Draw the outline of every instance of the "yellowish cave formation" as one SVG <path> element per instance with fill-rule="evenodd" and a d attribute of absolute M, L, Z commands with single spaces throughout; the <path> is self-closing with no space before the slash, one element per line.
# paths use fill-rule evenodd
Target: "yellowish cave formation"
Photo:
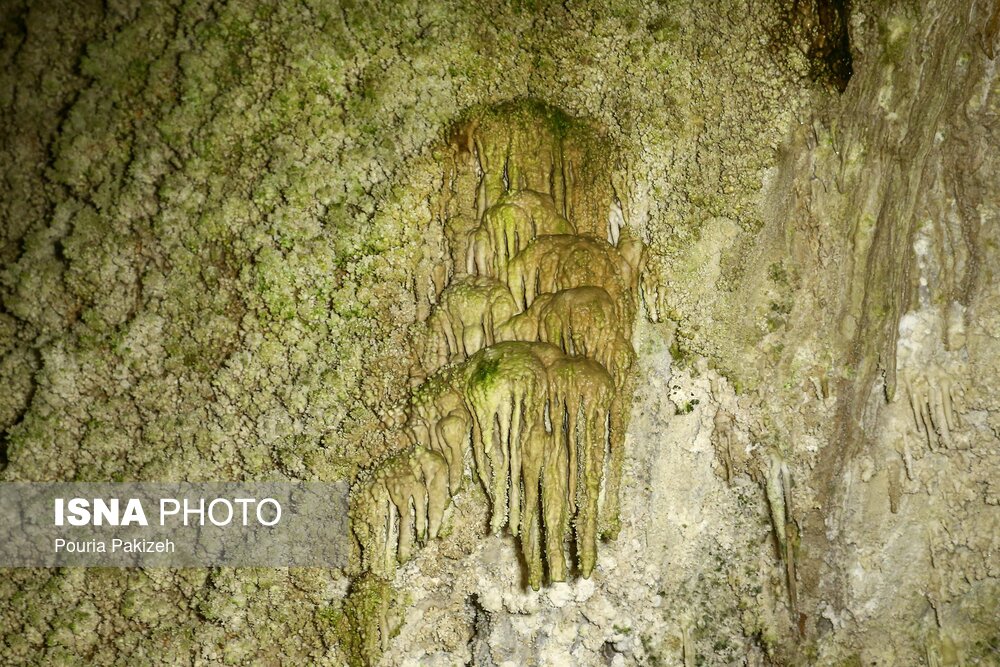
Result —
<path fill-rule="evenodd" d="M 441 454 L 416 446 L 395 455 L 381 464 L 361 485 L 368 513 L 360 520 L 364 525 L 365 540 L 367 544 L 366 569 L 380 573 L 391 571 L 396 561 L 406 562 L 411 556 L 415 539 L 421 543 L 438 535 L 449 496 L 448 463 Z M 375 544 L 382 548 L 372 548 Z"/>
<path fill-rule="evenodd" d="M 544 235 L 575 234 L 577 230 L 568 220 L 558 213 L 551 197 L 529 190 L 519 190 L 506 193 L 483 214 L 481 225 L 471 233 L 466 267 L 468 272 L 495 277 L 502 281 L 507 281 L 507 267 L 510 260 L 517 255 L 536 237 Z"/>
<path fill-rule="evenodd" d="M 434 368 L 442 366 L 450 361 L 459 361 L 494 343 L 494 334 L 498 323 L 505 322 L 516 313 L 516 306 L 508 289 L 501 283 L 489 277 L 469 275 L 456 280 L 442 292 L 431 317 L 431 328 L 436 337 L 428 348 L 437 351 L 433 362 Z"/>
<path fill-rule="evenodd" d="M 471 418 L 463 395 L 454 387 L 453 380 L 457 367 L 453 366 L 435 373 L 413 392 L 407 425 L 410 438 L 415 446 L 422 443 L 443 456 L 448 464 L 449 474 L 449 488 L 452 495 L 459 491 L 463 481 L 465 458 L 471 425 Z"/>
<path fill-rule="evenodd" d="M 518 538 L 527 568 L 527 583 L 537 590 L 545 580 L 564 581 L 571 572 L 567 546 L 574 539 L 578 573 L 589 578 L 597 561 L 598 537 L 617 535 L 620 479 L 629 404 L 626 384 L 635 355 L 630 343 L 645 249 L 622 225 L 621 203 L 611 201 L 610 176 L 596 178 L 593 166 L 574 167 L 567 155 L 581 156 L 545 122 L 528 123 L 519 115 L 508 133 L 497 133 L 495 121 L 467 126 L 459 141 L 473 155 L 477 182 L 472 186 L 454 169 L 450 194 L 473 193 L 475 202 L 444 217 L 450 250 L 433 274 L 455 276 L 441 291 L 431 313 L 421 376 L 430 374 L 412 393 L 407 423 L 411 447 L 387 460 L 372 474 L 363 499 L 379 508 L 364 515 L 374 526 L 356 528 L 364 552 L 384 554 L 384 559 L 362 558 L 369 567 L 407 560 L 415 543 L 437 535 L 449 497 L 462 490 L 467 470 L 482 486 L 490 504 L 489 531 L 496 534 L 506 530 Z M 594 201 L 605 217 L 618 206 L 619 215 L 606 223 L 608 241 L 595 235 L 603 231 L 591 214 Z M 570 211 L 586 212 L 582 228 L 573 221 Z M 469 227 L 469 209 L 479 224 Z"/>

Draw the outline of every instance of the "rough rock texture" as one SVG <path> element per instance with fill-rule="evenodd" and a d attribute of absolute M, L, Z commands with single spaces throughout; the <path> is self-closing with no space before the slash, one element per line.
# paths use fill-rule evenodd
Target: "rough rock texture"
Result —
<path fill-rule="evenodd" d="M 611 175 L 623 228 L 647 244 L 644 314 L 633 335 L 635 397 L 626 441 L 620 534 L 601 545 L 594 574 L 530 591 L 511 536 L 484 536 L 488 503 L 479 484 L 458 495 L 440 533 L 388 581 L 347 570 L 15 570 L 0 580 L 0 662 L 14 664 L 290 663 L 479 664 L 878 664 L 997 664 L 1000 660 L 1000 279 L 1000 77 L 1000 9 L 986 0 L 857 3 L 787 2 L 635 3 L 307 2 L 123 2 L 5 3 L 0 11 L 0 152 L 0 474 L 3 480 L 351 479 L 400 448 L 402 414 L 430 307 L 426 292 L 444 238 L 438 220 L 450 134 L 470 111 L 528 99 L 602 128 L 615 151 Z"/>

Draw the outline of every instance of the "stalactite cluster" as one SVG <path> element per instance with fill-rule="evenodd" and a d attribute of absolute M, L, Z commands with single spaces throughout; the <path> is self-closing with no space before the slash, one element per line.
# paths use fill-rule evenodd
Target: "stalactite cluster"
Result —
<path fill-rule="evenodd" d="M 463 191 L 474 194 L 475 218 L 452 214 L 444 221 L 450 246 L 439 264 L 427 273 L 434 302 L 429 310 L 428 331 L 406 421 L 410 447 L 382 463 L 361 482 L 359 492 L 366 515 L 353 523 L 362 543 L 364 567 L 387 574 L 411 555 L 413 542 L 436 537 L 448 500 L 464 487 L 467 465 L 472 480 L 482 485 L 490 505 L 489 531 L 507 531 L 518 537 L 530 586 L 538 590 L 547 571 L 549 581 L 564 581 L 574 567 L 586 578 L 596 564 L 598 537 L 617 535 L 620 479 L 628 411 L 627 382 L 634 355 L 630 340 L 638 301 L 638 275 L 644 248 L 622 228 L 621 207 L 607 172 L 583 163 L 550 121 L 522 122 L 501 130 L 473 123 L 459 135 L 477 182 Z M 462 178 L 454 174 L 448 187 L 452 194 L 463 194 Z M 599 229 L 593 204 L 603 209 L 607 228 Z"/>

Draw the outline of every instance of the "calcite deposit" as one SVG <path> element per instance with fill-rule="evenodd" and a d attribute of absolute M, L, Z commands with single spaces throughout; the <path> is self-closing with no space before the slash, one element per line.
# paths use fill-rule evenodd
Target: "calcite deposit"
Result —
<path fill-rule="evenodd" d="M 476 171 L 481 174 L 474 201 L 466 202 L 467 210 L 483 209 L 480 224 L 468 232 L 466 244 L 454 243 L 443 256 L 445 266 L 432 274 L 453 276 L 433 305 L 424 349 L 431 351 L 417 375 L 429 377 L 413 391 L 407 423 L 411 447 L 376 465 L 353 494 L 354 513 L 363 561 L 371 571 L 390 578 L 394 572 L 393 554 L 403 564 L 410 558 L 413 542 L 438 536 L 444 505 L 472 479 L 481 484 L 489 505 L 489 533 L 508 532 L 518 539 L 529 586 L 537 591 L 546 573 L 549 581 L 564 582 L 572 569 L 587 579 L 596 565 L 598 535 L 617 532 L 625 428 L 629 418 L 628 377 L 635 355 L 631 345 L 641 247 L 629 252 L 634 265 L 610 241 L 622 239 L 619 227 L 607 227 L 608 240 L 578 233 L 557 205 L 555 195 L 591 185 L 555 171 L 550 153 L 532 157 L 539 144 L 562 155 L 564 138 L 557 135 L 543 112 L 511 109 L 509 126 L 504 126 L 505 109 L 494 110 L 490 131 L 475 124 L 470 130 Z M 514 140 L 519 133 L 540 138 L 526 145 Z M 501 181 L 490 176 L 494 168 L 505 174 Z M 447 484 L 438 471 L 448 466 Z M 544 191 L 519 189 L 530 183 Z M 568 546 L 577 555 L 571 564 Z M 544 179 L 536 178 L 540 164 Z"/>

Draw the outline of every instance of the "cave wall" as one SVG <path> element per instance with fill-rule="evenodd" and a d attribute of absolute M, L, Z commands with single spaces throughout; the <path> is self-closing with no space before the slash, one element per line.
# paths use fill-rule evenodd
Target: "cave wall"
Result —
<path fill-rule="evenodd" d="M 601 128 L 617 151 L 613 174 L 627 228 L 647 244 L 650 295 L 633 337 L 635 396 L 625 450 L 621 533 L 602 544 L 594 574 L 530 591 L 510 537 L 484 535 L 485 502 L 459 501 L 445 530 L 387 582 L 333 570 L 16 570 L 0 582 L 1 650 L 6 662 L 242 662 L 382 660 L 386 664 L 744 664 L 987 664 L 997 656 L 997 497 L 997 326 L 997 9 L 971 2 L 879 2 L 830 17 L 826 3 L 613 4 L 77 2 L 4 5 L 0 101 L 3 107 L 0 309 L 0 464 L 2 480 L 353 479 L 396 450 L 427 300 L 425 279 L 444 240 L 438 217 L 451 131 L 471 110 L 531 99 Z M 825 57 L 840 57 L 846 23 L 852 59 L 850 79 Z"/>

